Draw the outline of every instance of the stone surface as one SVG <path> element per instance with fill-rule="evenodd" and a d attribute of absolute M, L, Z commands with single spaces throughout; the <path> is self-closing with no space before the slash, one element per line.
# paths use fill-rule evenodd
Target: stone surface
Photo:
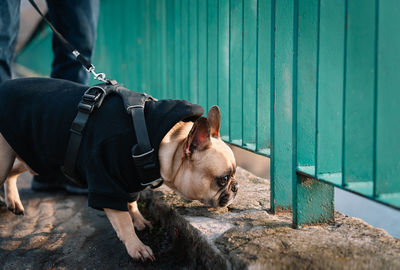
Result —
<path fill-rule="evenodd" d="M 269 180 L 259 178 L 238 167 L 236 178 L 239 180 L 240 186 L 237 198 L 228 208 L 220 209 L 209 209 L 196 202 L 186 202 L 164 187 L 155 193 L 146 193 L 145 198 L 152 198 L 150 204 L 152 209 L 162 213 L 164 208 L 169 214 L 161 214 L 160 219 L 169 216 L 167 223 L 174 223 L 175 231 L 184 230 L 187 238 L 191 245 L 188 249 L 191 254 L 205 253 L 208 257 L 200 257 L 198 263 L 210 267 L 241 269 L 249 268 L 254 269 L 400 269 L 400 240 L 392 237 L 383 230 L 372 227 L 360 219 L 346 217 L 339 213 L 335 213 L 335 223 L 328 225 L 310 226 L 299 229 L 293 229 L 291 223 L 291 213 L 272 215 L 268 213 L 269 205 Z"/>
<path fill-rule="evenodd" d="M 154 250 L 157 261 L 152 263 L 135 262 L 130 258 L 123 245 L 118 239 L 104 212 L 92 209 L 87 206 L 87 196 L 70 195 L 63 192 L 41 193 L 30 191 L 30 177 L 24 176 L 18 183 L 22 200 L 25 210 L 25 216 L 15 216 L 4 207 L 0 207 L 0 269 L 6 270 L 29 269 L 158 269 L 183 269 L 192 265 L 185 250 L 180 248 L 179 243 L 174 242 L 171 236 L 158 224 L 151 230 L 146 230 L 138 233 L 139 238 Z M 143 209 L 144 204 L 138 206 Z M 145 216 L 149 214 L 145 211 Z"/>
<path fill-rule="evenodd" d="M 148 218 L 157 226 L 153 229 L 138 233 L 139 237 L 155 251 L 157 261 L 153 263 L 134 262 L 129 257 L 105 216 L 103 212 L 87 208 L 87 197 L 69 195 L 61 192 L 51 193 L 34 193 L 29 188 L 29 178 L 25 177 L 20 181 L 21 195 L 26 211 L 25 216 L 16 216 L 8 212 L 4 207 L 0 209 L 0 264 L 2 269 L 193 269 L 197 268 L 210 269 L 400 269 L 400 240 L 391 237 L 383 230 L 374 228 L 361 220 L 347 217 L 339 213 L 335 215 L 335 224 L 305 227 L 297 230 L 291 227 L 291 213 L 272 215 L 268 213 L 269 203 L 269 181 L 255 176 L 238 167 L 237 176 L 240 186 L 237 198 L 228 208 L 218 209 L 206 208 L 199 203 L 182 200 L 170 190 L 164 187 L 155 191 L 147 190 L 143 193 L 141 206 Z"/>

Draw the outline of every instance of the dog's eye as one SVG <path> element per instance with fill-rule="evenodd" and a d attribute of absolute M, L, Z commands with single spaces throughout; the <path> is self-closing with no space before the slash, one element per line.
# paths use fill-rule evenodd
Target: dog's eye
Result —
<path fill-rule="evenodd" d="M 217 181 L 220 186 L 224 186 L 228 183 L 231 176 L 229 175 L 225 175 L 225 176 L 217 178 Z"/>

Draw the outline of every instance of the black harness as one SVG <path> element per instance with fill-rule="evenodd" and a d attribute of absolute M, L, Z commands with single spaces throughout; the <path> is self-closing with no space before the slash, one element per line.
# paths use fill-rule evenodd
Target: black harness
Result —
<path fill-rule="evenodd" d="M 146 101 L 155 99 L 144 93 L 133 92 L 119 85 L 116 81 L 107 79 L 104 73 L 96 73 L 94 65 L 79 53 L 57 30 L 42 13 L 34 0 L 28 0 L 52 30 L 62 43 L 82 65 L 88 72 L 93 74 L 95 79 L 105 82 L 104 83 L 91 87 L 85 92 L 80 103 L 78 105 L 78 112 L 71 126 L 71 131 L 65 157 L 64 166 L 61 166 L 61 171 L 74 183 L 84 187 L 86 183 L 77 177 L 75 172 L 77 159 L 84 129 L 91 113 L 96 109 L 100 108 L 105 97 L 111 93 L 117 93 L 122 99 L 127 113 L 132 116 L 133 124 L 138 143 L 132 147 L 131 152 L 134 163 L 141 179 L 141 185 L 145 187 L 150 186 L 154 188 L 161 186 L 163 182 L 159 177 L 159 168 L 158 159 L 155 155 L 154 150 L 150 143 L 144 116 L 144 108 Z"/>
<path fill-rule="evenodd" d="M 60 170 L 74 183 L 80 186 L 86 186 L 86 182 L 78 178 L 76 172 L 76 163 L 85 127 L 89 119 L 90 114 L 95 110 L 100 108 L 105 97 L 112 93 L 118 94 L 122 98 L 126 112 L 131 115 L 137 140 L 137 144 L 132 147 L 131 152 L 135 167 L 140 177 L 142 187 L 150 186 L 154 188 L 161 186 L 163 181 L 159 176 L 159 162 L 153 147 L 151 145 L 147 130 L 144 113 L 144 106 L 147 101 L 156 99 L 145 93 L 140 93 L 131 91 L 121 86 L 115 80 L 109 80 L 105 83 L 101 84 L 89 88 L 84 94 L 78 106 L 78 112 L 71 125 L 69 142 L 67 147 L 64 164 Z"/>

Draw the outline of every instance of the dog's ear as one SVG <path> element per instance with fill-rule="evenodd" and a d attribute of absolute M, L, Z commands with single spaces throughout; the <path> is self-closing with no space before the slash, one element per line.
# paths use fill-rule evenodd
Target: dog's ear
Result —
<path fill-rule="evenodd" d="M 219 138 L 220 136 L 220 129 L 221 115 L 220 110 L 218 106 L 215 105 L 210 108 L 210 109 L 207 116 L 207 119 L 210 126 L 210 133 L 212 137 Z"/>
<path fill-rule="evenodd" d="M 210 131 L 210 127 L 208 122 L 206 118 L 204 117 L 200 117 L 200 118 L 196 120 L 184 144 L 184 152 L 186 157 L 190 157 L 193 153 L 195 151 L 199 151 L 203 150 L 207 148 L 211 145 Z"/>

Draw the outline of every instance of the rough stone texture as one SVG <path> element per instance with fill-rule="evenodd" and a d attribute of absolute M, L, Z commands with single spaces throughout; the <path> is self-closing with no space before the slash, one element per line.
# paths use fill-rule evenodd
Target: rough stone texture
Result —
<path fill-rule="evenodd" d="M 400 240 L 391 237 L 383 230 L 374 228 L 359 219 L 346 217 L 336 212 L 336 222 L 330 225 L 312 226 L 299 229 L 291 229 L 291 213 L 272 215 L 268 213 L 269 203 L 269 181 L 254 176 L 238 167 L 237 178 L 241 184 L 237 199 L 229 208 L 217 209 L 206 208 L 199 203 L 185 201 L 163 186 L 155 191 L 147 190 L 142 196 L 141 206 L 156 225 L 155 229 L 139 233 L 139 237 L 154 250 L 157 258 L 156 262 L 143 264 L 131 260 L 110 225 L 103 212 L 87 208 L 87 197 L 69 195 L 61 192 L 55 193 L 35 193 L 29 190 L 29 179 L 25 177 L 20 183 L 21 195 L 26 211 L 25 216 L 14 216 L 4 208 L 0 208 L 0 269 L 196 269 L 360 269 L 400 269 Z"/>
<path fill-rule="evenodd" d="M 25 209 L 25 216 L 15 216 L 4 207 L 0 207 L 0 269 L 6 270 L 29 269 L 157 269 L 184 269 L 191 267 L 192 263 L 185 250 L 180 248 L 180 243 L 174 242 L 171 236 L 158 224 L 151 230 L 146 230 L 138 233 L 139 238 L 153 249 L 158 261 L 151 263 L 135 262 L 130 258 L 123 245 L 118 239 L 104 212 L 92 209 L 87 206 L 87 196 L 70 195 L 63 192 L 39 193 L 30 190 L 30 177 L 25 176 L 18 182 L 20 193 Z M 144 204 L 139 204 L 139 208 L 143 208 Z"/>
<path fill-rule="evenodd" d="M 227 208 L 217 210 L 207 208 L 196 202 L 188 202 L 181 199 L 166 188 L 162 188 L 154 193 L 146 193 L 144 198 L 148 200 L 151 209 L 160 213 L 159 218 L 162 223 L 172 225 L 167 227 L 173 227 L 175 232 L 183 231 L 189 244 L 187 249 L 193 256 L 197 256 L 197 264 L 212 269 L 312 269 L 400 269 L 400 240 L 392 237 L 383 230 L 372 227 L 360 219 L 347 217 L 339 213 L 335 213 L 335 224 L 312 226 L 294 230 L 291 225 L 291 213 L 272 215 L 268 213 L 269 205 L 269 180 L 259 178 L 238 167 L 237 176 L 240 186 L 236 201 Z"/>

